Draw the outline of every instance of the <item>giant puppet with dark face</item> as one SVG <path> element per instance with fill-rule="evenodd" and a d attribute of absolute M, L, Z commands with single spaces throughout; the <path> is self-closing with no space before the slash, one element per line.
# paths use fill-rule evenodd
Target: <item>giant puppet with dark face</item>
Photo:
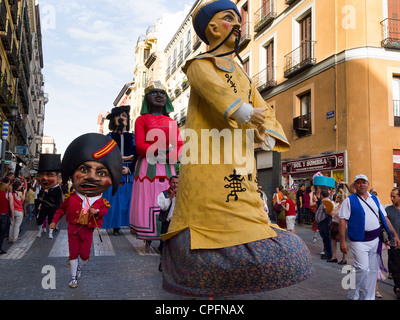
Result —
<path fill-rule="evenodd" d="M 112 108 L 110 113 L 106 117 L 109 121 L 109 128 L 110 132 L 106 135 L 113 139 L 117 144 L 121 152 L 123 164 L 122 174 L 117 193 L 113 195 L 110 188 L 103 193 L 103 197 L 109 201 L 111 205 L 111 207 L 104 219 L 103 224 L 103 228 L 108 229 L 113 229 L 113 235 L 119 235 L 120 228 L 124 226 L 129 226 L 129 219 L 131 199 L 134 179 L 135 167 L 137 156 L 135 138 L 134 132 L 130 132 L 130 105 L 123 105 Z"/>
<path fill-rule="evenodd" d="M 61 170 L 63 182 L 67 182 L 71 178 L 74 187 L 76 191 L 68 195 L 55 214 L 52 222 L 49 228 L 54 228 L 57 222 L 66 214 L 66 219 L 69 225 L 68 230 L 69 260 L 70 259 L 72 279 L 70 283 L 70 287 L 75 288 L 83 267 L 90 256 L 90 250 L 92 243 L 93 233 L 94 229 L 102 226 L 104 216 L 107 212 L 110 206 L 107 200 L 102 197 L 102 193 L 111 187 L 113 195 L 117 192 L 122 170 L 122 160 L 120 151 L 115 141 L 106 136 L 95 133 L 89 133 L 76 138 L 68 147 L 64 155 L 62 162 Z"/>

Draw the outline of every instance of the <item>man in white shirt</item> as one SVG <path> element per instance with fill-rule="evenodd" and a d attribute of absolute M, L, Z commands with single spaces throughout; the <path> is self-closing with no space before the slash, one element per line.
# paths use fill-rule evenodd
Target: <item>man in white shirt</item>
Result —
<path fill-rule="evenodd" d="M 348 298 L 354 300 L 375 300 L 375 288 L 378 275 L 379 263 L 381 256 L 382 241 L 380 240 L 381 230 L 381 225 L 384 226 L 386 231 L 391 234 L 398 246 L 400 243 L 399 239 L 392 225 L 388 219 L 384 208 L 377 197 L 368 193 L 369 183 L 368 179 L 365 175 L 361 174 L 355 177 L 354 183 L 356 192 L 344 200 L 341 206 L 339 213 L 340 223 L 339 222 L 340 249 L 342 253 L 348 253 L 349 248 L 346 239 L 346 227 L 354 259 L 354 268 L 356 279 L 356 288 L 352 288 L 348 294 Z M 360 295 L 360 289 L 362 289 L 362 293 Z"/>
<path fill-rule="evenodd" d="M 161 228 L 161 234 L 167 233 L 171 218 L 172 218 L 176 200 L 176 194 L 179 181 L 178 176 L 172 176 L 169 182 L 170 188 L 160 193 L 157 200 L 159 206 L 161 210 L 159 217 L 159 219 L 162 223 Z M 161 254 L 163 247 L 163 242 L 164 241 L 160 240 L 159 250 Z M 160 262 L 159 269 L 162 272 L 161 264 Z"/>

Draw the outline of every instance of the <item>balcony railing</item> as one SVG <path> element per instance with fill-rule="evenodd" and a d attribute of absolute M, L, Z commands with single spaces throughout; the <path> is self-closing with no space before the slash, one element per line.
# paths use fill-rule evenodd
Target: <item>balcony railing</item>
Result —
<path fill-rule="evenodd" d="M 276 86 L 275 75 L 275 70 L 273 66 L 267 65 L 267 68 L 263 70 L 253 77 L 253 81 L 255 85 L 259 92 L 263 92 L 263 91 L 275 86 Z"/>
<path fill-rule="evenodd" d="M 198 48 L 200 47 L 201 43 L 201 39 L 196 35 L 195 37 L 194 35 L 193 47 L 193 51 L 194 51 Z"/>
<path fill-rule="evenodd" d="M 400 48 L 400 19 L 396 19 L 388 18 L 380 22 L 382 26 L 383 40 L 381 41 L 381 45 L 382 47 L 393 48 Z"/>
<path fill-rule="evenodd" d="M 394 122 L 394 126 L 399 127 L 400 127 L 400 100 L 393 100 L 393 106 Z"/>
<path fill-rule="evenodd" d="M 289 78 L 297 74 L 307 68 L 315 64 L 316 63 L 315 54 L 315 41 L 308 40 L 303 42 L 300 46 L 285 56 L 285 60 L 284 75 L 285 78 Z"/>
<path fill-rule="evenodd" d="M 183 50 L 179 52 L 177 60 L 177 65 L 179 66 L 183 61 Z"/>
<path fill-rule="evenodd" d="M 11 48 L 12 36 L 12 32 L 10 20 L 7 19 L 5 31 L 0 31 L 0 35 L 1 41 L 5 50 L 10 50 Z"/>
<path fill-rule="evenodd" d="M 255 19 L 254 18 L 255 22 L 254 31 L 257 32 L 261 30 L 276 18 L 276 11 L 275 0 L 267 0 L 265 4 L 258 10 L 256 11 L 254 15 Z"/>
<path fill-rule="evenodd" d="M 191 41 L 190 41 L 186 43 L 185 48 L 185 59 L 191 52 Z"/>
<path fill-rule="evenodd" d="M 153 63 L 154 63 L 157 58 L 157 56 L 155 52 L 152 52 L 147 59 L 144 64 L 145 64 L 146 68 L 148 68 L 149 69 Z"/>
<path fill-rule="evenodd" d="M 175 73 L 176 67 L 177 69 L 176 58 L 172 61 L 171 66 L 171 75 L 174 71 Z"/>
<path fill-rule="evenodd" d="M 251 39 L 250 24 L 249 22 L 246 22 L 242 24 L 240 29 L 241 31 L 241 37 L 239 41 L 239 49 L 243 48 L 243 47 L 249 43 Z"/>

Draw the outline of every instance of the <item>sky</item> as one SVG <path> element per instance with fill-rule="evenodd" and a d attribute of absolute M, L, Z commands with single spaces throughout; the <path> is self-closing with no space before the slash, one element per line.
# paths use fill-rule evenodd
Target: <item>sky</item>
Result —
<path fill-rule="evenodd" d="M 156 20 L 163 16 L 172 17 L 195 4 L 193 0 L 56 0 L 39 0 L 44 66 L 42 71 L 44 78 L 44 91 L 49 95 L 49 101 L 45 107 L 44 134 L 55 139 L 57 153 L 63 153 L 73 139 L 85 133 L 97 131 L 97 116 L 103 111 L 111 111 L 115 99 L 125 84 L 133 80 L 135 66 L 134 53 L 138 37 L 146 32 L 147 28 L 155 24 Z M 178 24 L 171 34 L 171 38 L 183 20 L 172 19 Z"/>

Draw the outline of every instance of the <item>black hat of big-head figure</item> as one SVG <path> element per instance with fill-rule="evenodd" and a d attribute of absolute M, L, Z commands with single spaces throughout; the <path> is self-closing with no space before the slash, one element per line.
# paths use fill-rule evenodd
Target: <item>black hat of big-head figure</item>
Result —
<path fill-rule="evenodd" d="M 101 163 L 106 166 L 110 173 L 112 181 L 112 194 L 114 195 L 118 188 L 122 172 L 122 158 L 120 150 L 114 140 L 104 135 L 96 133 L 88 133 L 78 137 L 70 143 L 65 152 L 63 157 L 61 170 L 63 182 L 66 183 L 78 167 L 78 166 L 87 161 L 96 161 Z"/>
<path fill-rule="evenodd" d="M 106 119 L 110 120 L 116 116 L 118 116 L 122 113 L 124 112 L 128 114 L 129 116 L 130 110 L 130 106 L 128 105 L 122 105 L 124 106 L 116 107 L 112 108 L 111 112 L 108 115 L 107 113 Z"/>
<path fill-rule="evenodd" d="M 40 154 L 39 158 L 38 171 L 39 172 L 60 172 L 61 170 L 61 155 L 59 154 Z"/>

